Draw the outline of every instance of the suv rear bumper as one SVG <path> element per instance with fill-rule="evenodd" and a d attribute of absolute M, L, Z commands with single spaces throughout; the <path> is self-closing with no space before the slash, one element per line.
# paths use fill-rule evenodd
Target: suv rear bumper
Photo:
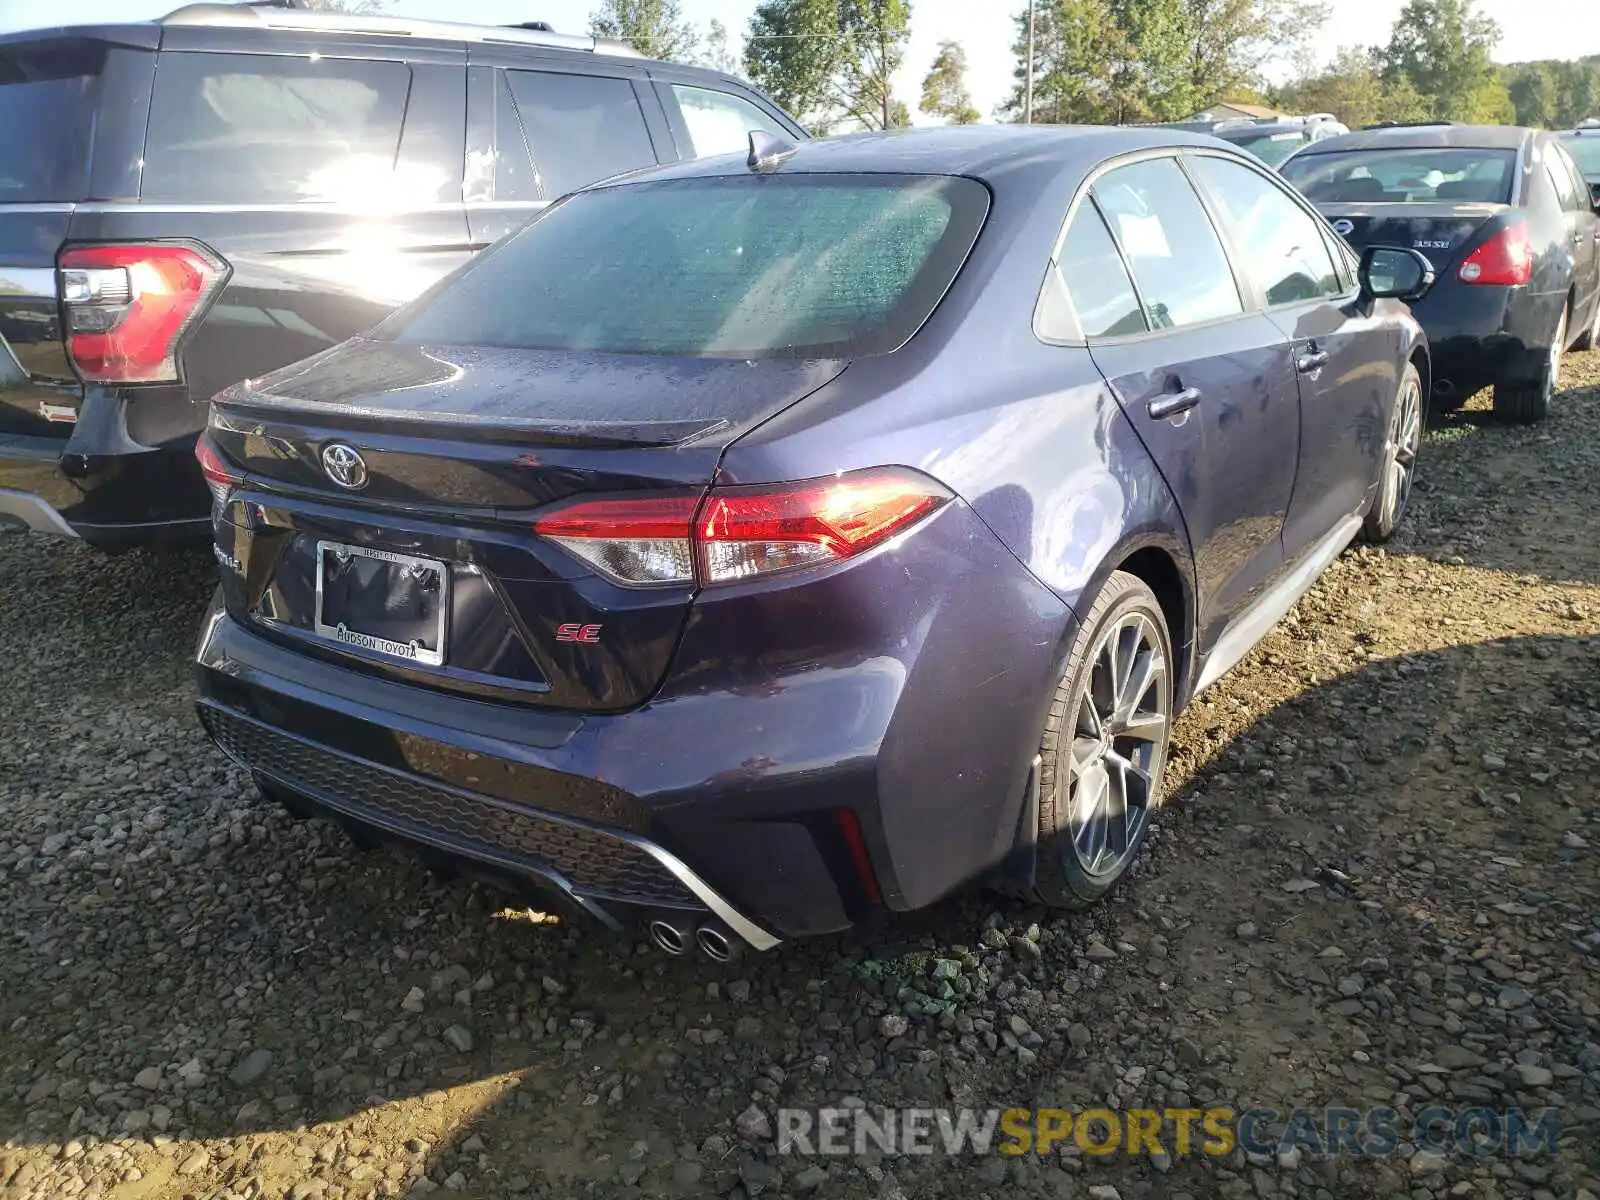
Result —
<path fill-rule="evenodd" d="M 149 448 L 120 438 L 121 444 L 94 446 L 89 437 L 64 440 L 0 433 L 0 523 L 55 535 L 80 537 L 98 548 L 115 549 L 161 542 L 206 540 L 210 534 L 209 497 L 192 455 L 192 439 Z"/>

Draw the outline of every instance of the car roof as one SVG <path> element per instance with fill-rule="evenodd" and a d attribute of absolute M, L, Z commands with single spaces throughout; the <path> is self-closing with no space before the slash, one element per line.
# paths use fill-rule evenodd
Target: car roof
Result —
<path fill-rule="evenodd" d="M 1214 137 L 1155 127 L 1117 127 L 1033 125 L 969 125 L 853 134 L 804 142 L 779 168 L 780 173 L 872 173 L 960 175 L 986 180 L 1025 166 L 1043 166 L 1051 170 L 1086 169 L 1107 158 L 1147 149 L 1195 147 L 1213 148 L 1250 162 L 1237 148 Z M 737 175 L 749 169 L 743 156 L 725 155 L 668 166 L 643 173 L 652 179 Z"/>
<path fill-rule="evenodd" d="M 365 38 L 392 37 L 410 44 L 474 44 L 582 53 L 587 57 L 606 55 L 640 60 L 641 56 L 626 43 L 586 35 L 562 34 L 547 26 L 502 26 L 345 13 L 228 2 L 189 3 L 153 20 L 39 28 L 0 35 L 0 45 L 79 37 L 152 49 L 159 47 L 164 30 L 196 27 L 226 29 L 240 34 L 319 33 Z M 684 69 L 683 64 L 659 64 Z"/>
<path fill-rule="evenodd" d="M 1446 148 L 1501 149 L 1518 150 L 1536 133 L 1532 129 L 1513 126 L 1439 124 L 1435 125 L 1407 125 L 1361 130 L 1320 140 L 1299 151 L 1295 157 L 1354 150 L 1401 148 L 1433 149 Z"/>

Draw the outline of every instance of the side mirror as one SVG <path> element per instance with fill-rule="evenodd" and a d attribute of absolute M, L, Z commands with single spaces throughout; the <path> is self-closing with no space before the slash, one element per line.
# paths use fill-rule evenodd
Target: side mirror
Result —
<path fill-rule="evenodd" d="M 1592 206 L 1597 215 L 1600 215 L 1600 182 L 1590 184 L 1591 197 L 1592 199 Z"/>
<path fill-rule="evenodd" d="M 1389 298 L 1411 301 L 1419 299 L 1428 292 L 1436 278 L 1434 269 L 1428 258 L 1416 250 L 1401 247 L 1375 246 L 1366 249 L 1362 254 L 1357 276 L 1362 294 L 1369 299 Z"/>

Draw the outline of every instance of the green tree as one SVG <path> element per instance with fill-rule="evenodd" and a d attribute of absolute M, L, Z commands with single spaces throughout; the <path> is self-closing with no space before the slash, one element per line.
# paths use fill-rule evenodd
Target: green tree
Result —
<path fill-rule="evenodd" d="M 698 38 L 693 26 L 682 19 L 679 0 L 602 0 L 589 26 L 593 36 L 622 41 L 650 58 L 690 62 L 695 60 Z"/>
<path fill-rule="evenodd" d="M 910 123 L 909 108 L 893 96 L 892 78 L 903 62 L 909 32 L 910 0 L 761 0 L 752 15 L 746 40 L 745 63 L 748 76 L 816 132 L 827 133 L 842 123 L 865 129 L 896 128 Z"/>
<path fill-rule="evenodd" d="M 944 118 L 953 125 L 975 124 L 980 118 L 979 112 L 973 105 L 966 83 L 967 60 L 965 50 L 956 41 L 944 41 L 941 45 L 932 67 L 923 82 L 920 108 L 924 113 Z"/>
<path fill-rule="evenodd" d="M 1329 65 L 1319 71 L 1307 70 L 1296 81 L 1271 91 L 1272 102 L 1283 110 L 1296 113 L 1329 112 L 1346 125 L 1357 128 L 1383 121 L 1416 121 L 1430 118 L 1430 104 L 1404 77 L 1387 83 L 1381 73 L 1381 65 L 1375 52 L 1366 48 L 1342 47 Z"/>
<path fill-rule="evenodd" d="M 1510 110 L 1510 100 L 1490 57 L 1501 33 L 1495 21 L 1477 12 L 1474 0 L 1409 0 L 1394 26 L 1389 43 L 1383 53 L 1385 82 L 1393 86 L 1405 81 L 1428 101 L 1430 118 L 1470 121 L 1489 120 Z"/>
<path fill-rule="evenodd" d="M 1189 81 L 1195 95 L 1197 109 L 1254 89 L 1263 67 L 1272 61 L 1291 62 L 1311 41 L 1327 20 L 1328 6 L 1315 0 L 1185 0 L 1185 30 L 1188 47 Z"/>
<path fill-rule="evenodd" d="M 1096 123 L 1114 120 L 1115 103 L 1113 77 L 1116 64 L 1126 57 L 1123 34 L 1107 0 L 1039 0 L 1035 7 L 1034 52 L 1034 119 L 1044 123 Z M 1017 14 L 1014 50 L 1018 60 L 1013 95 L 998 110 L 1002 119 L 1024 120 L 1026 105 L 1027 54 L 1027 14 Z"/>
<path fill-rule="evenodd" d="M 748 25 L 744 58 L 746 74 L 784 108 L 817 133 L 827 133 L 836 115 L 834 100 L 834 79 L 844 67 L 847 51 L 838 0 L 760 0 Z"/>
<path fill-rule="evenodd" d="M 909 40 L 911 6 L 908 0 L 841 0 L 840 11 L 846 46 L 843 69 L 836 78 L 834 88 L 835 104 L 844 117 L 867 129 L 887 129 L 909 126 L 909 109 L 893 96 L 893 77 L 903 63 L 906 44 Z"/>
<path fill-rule="evenodd" d="M 729 35 L 726 27 L 720 20 L 713 18 L 708 24 L 708 29 L 699 54 L 700 65 L 728 74 L 737 74 L 741 71 L 739 62 L 729 49 Z"/>
<path fill-rule="evenodd" d="M 1122 35 L 1117 47 L 1121 51 L 1112 69 L 1112 90 L 1115 120 L 1176 120 L 1188 115 L 1198 107 L 1197 93 L 1190 80 L 1190 56 L 1187 0 L 1111 0 L 1110 8 Z"/>
<path fill-rule="evenodd" d="M 1553 124 L 1558 100 L 1556 76 L 1546 61 L 1515 65 L 1503 72 L 1514 109 L 1516 124 L 1535 127 L 1545 127 Z"/>

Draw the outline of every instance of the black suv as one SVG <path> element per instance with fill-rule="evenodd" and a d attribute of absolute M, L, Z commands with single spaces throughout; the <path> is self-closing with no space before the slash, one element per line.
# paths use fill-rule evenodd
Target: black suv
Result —
<path fill-rule="evenodd" d="M 197 4 L 155 22 L 48 29 L 0 37 L 0 523 L 77 536 L 104 549 L 208 533 L 209 496 L 192 454 L 212 394 L 230 384 L 316 353 L 367 327 L 565 192 L 644 166 L 748 148 L 749 130 L 804 137 L 793 120 L 745 83 L 714 72 L 641 59 L 620 46 L 528 26 L 498 28 L 331 14 L 260 5 Z"/>

